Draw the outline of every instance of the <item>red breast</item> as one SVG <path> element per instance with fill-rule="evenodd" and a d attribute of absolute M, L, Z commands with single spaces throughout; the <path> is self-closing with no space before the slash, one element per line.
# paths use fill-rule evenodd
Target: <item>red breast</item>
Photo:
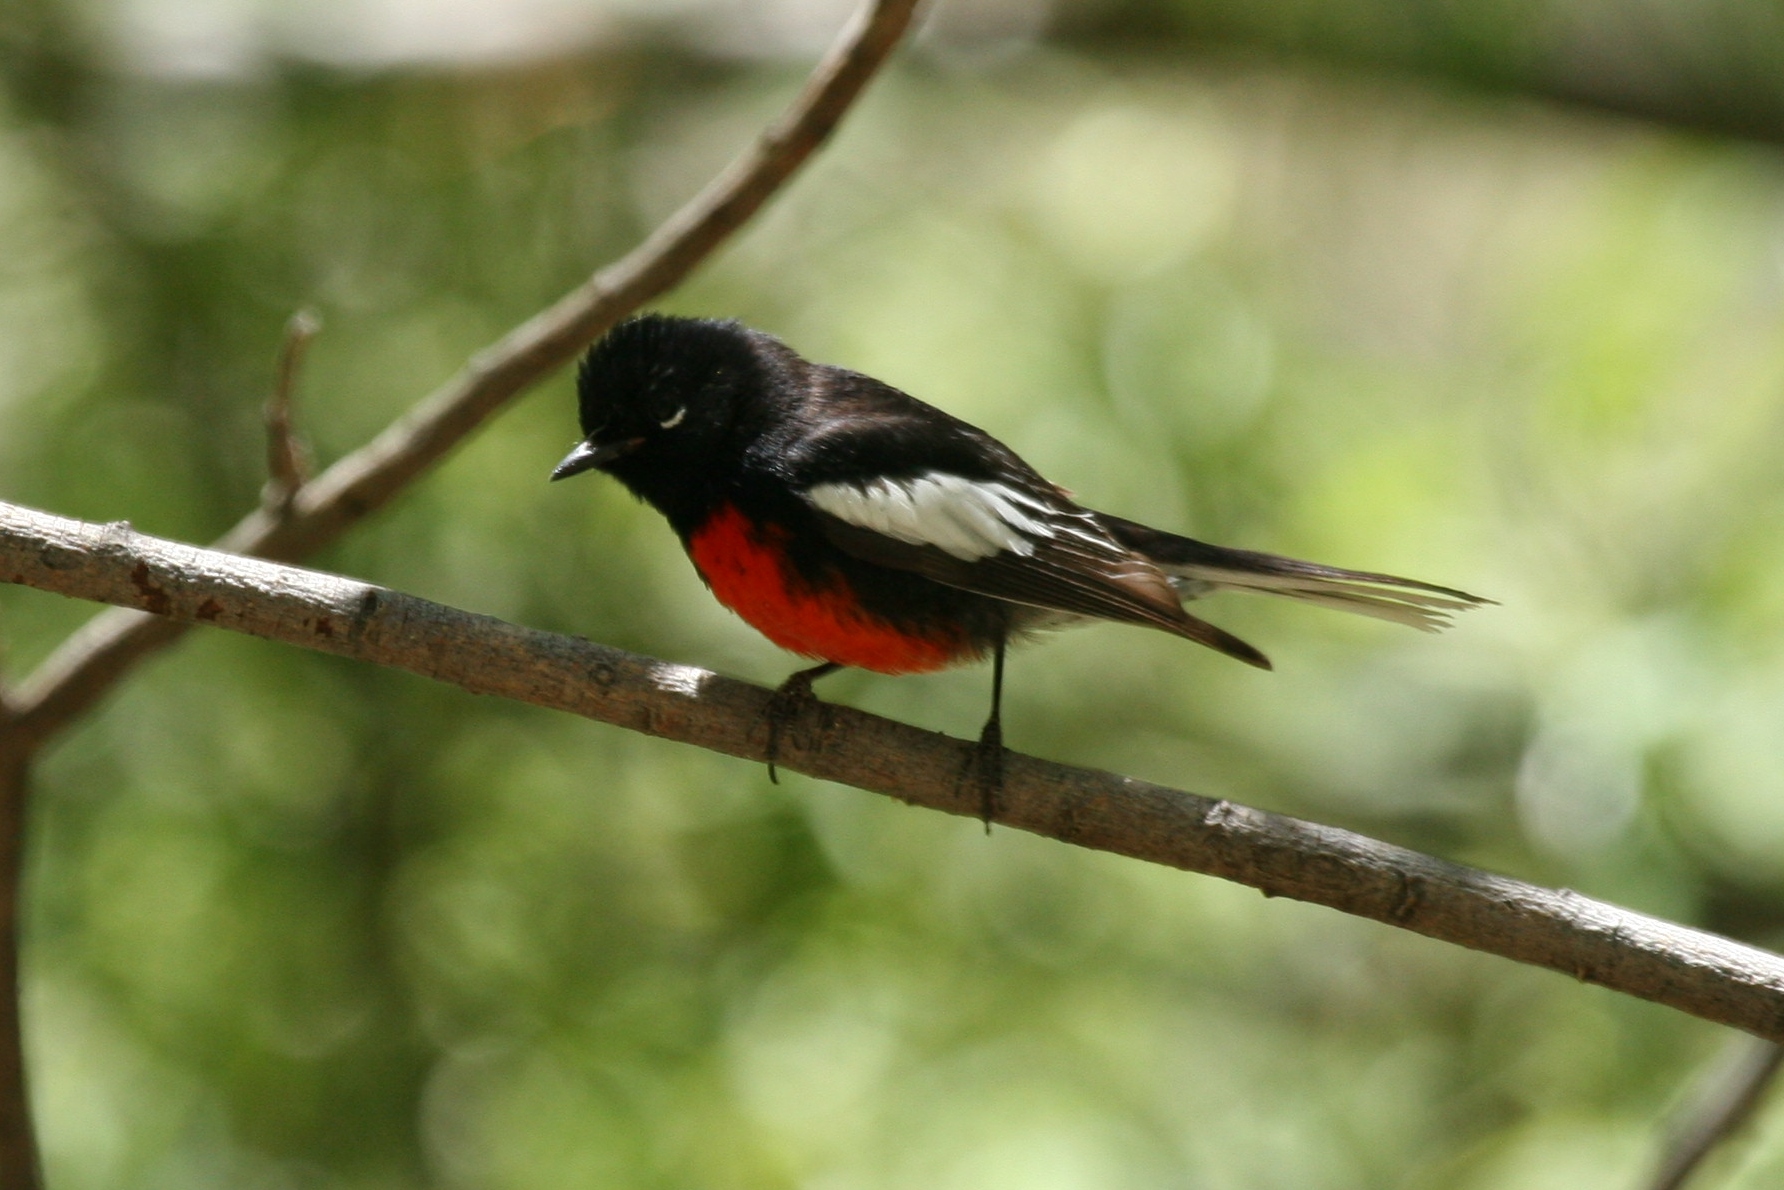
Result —
<path fill-rule="evenodd" d="M 905 674 L 937 670 L 976 656 L 962 632 L 951 628 L 915 635 L 863 610 L 847 578 L 837 573 L 815 584 L 793 570 L 782 544 L 788 534 L 775 526 L 755 524 L 732 505 L 716 511 L 688 540 L 688 554 L 715 597 L 781 648 L 809 657 L 888 674 Z"/>

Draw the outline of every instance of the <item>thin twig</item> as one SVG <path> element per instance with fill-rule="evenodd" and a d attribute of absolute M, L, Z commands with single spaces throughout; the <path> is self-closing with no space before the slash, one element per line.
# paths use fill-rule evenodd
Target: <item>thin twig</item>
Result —
<path fill-rule="evenodd" d="M 1356 834 L 1130 779 L 1008 754 L 995 821 L 1078 845 L 1213 875 L 1552 970 L 1775 1040 L 1784 1040 L 1784 957 L 1587 898 L 1447 862 Z M 533 703 L 744 758 L 764 760 L 770 691 L 692 667 L 675 665 L 453 609 L 354 580 L 146 537 L 124 524 L 96 525 L 0 504 L 0 578 L 79 598 L 105 601 L 410 671 L 478 693 Z M 959 779 L 975 745 L 845 708 L 819 704 L 804 711 L 777 733 L 777 765 L 959 815 L 977 818 L 984 810 L 977 786 Z"/>
<path fill-rule="evenodd" d="M 1649 1190 L 1681 1190 L 1709 1157 L 1745 1129 L 1763 1102 L 1784 1063 L 1784 1049 L 1775 1041 L 1738 1040 L 1735 1049 L 1712 1070 L 1696 1093 L 1684 1105 L 1668 1129 L 1668 1141 Z"/>
<path fill-rule="evenodd" d="M 294 428 L 292 406 L 298 373 L 309 344 L 321 328 L 320 317 L 313 310 L 303 309 L 295 313 L 287 322 L 278 360 L 274 389 L 264 408 L 268 477 L 262 496 L 262 508 L 278 519 L 288 516 L 295 496 L 310 477 L 310 451 Z"/>
<path fill-rule="evenodd" d="M 460 373 L 405 413 L 365 446 L 338 461 L 299 492 L 284 518 L 256 509 L 217 542 L 221 549 L 289 561 L 307 556 L 386 503 L 508 401 L 564 364 L 619 319 L 677 284 L 765 203 L 825 140 L 900 39 L 918 0 L 878 0 L 860 12 L 784 114 L 717 178 L 633 251 L 471 359 Z M 32 751 L 100 699 L 137 660 L 177 638 L 180 626 L 124 612 L 109 612 L 89 620 L 18 686 L 16 733 Z"/>

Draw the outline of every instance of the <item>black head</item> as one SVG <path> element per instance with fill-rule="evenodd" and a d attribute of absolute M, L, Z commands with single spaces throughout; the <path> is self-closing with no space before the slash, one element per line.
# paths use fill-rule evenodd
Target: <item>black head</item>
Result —
<path fill-rule="evenodd" d="M 582 361 L 578 376 L 579 415 L 585 439 L 552 471 L 553 481 L 595 468 L 617 476 L 637 494 L 669 513 L 669 502 L 715 463 L 730 437 L 740 402 L 763 385 L 760 341 L 775 342 L 734 322 L 645 315 L 618 325 L 592 347 Z"/>

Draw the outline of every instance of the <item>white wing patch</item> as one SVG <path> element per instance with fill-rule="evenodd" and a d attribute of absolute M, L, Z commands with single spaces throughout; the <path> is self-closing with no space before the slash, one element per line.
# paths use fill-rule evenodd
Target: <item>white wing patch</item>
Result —
<path fill-rule="evenodd" d="M 809 489 L 805 496 L 819 509 L 841 520 L 909 544 L 933 546 L 963 561 L 976 561 L 1005 551 L 1031 557 L 1038 539 L 1053 538 L 1059 531 L 1075 531 L 1050 519 L 1059 513 L 1033 496 L 1005 484 L 992 481 L 976 481 L 941 472 L 932 472 L 907 479 L 876 479 L 866 484 L 824 483 Z"/>

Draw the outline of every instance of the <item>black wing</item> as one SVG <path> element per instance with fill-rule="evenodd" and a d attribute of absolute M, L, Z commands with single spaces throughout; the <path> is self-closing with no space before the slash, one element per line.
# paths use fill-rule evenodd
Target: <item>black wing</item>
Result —
<path fill-rule="evenodd" d="M 1118 541 L 1100 522 L 988 434 L 867 377 L 830 368 L 797 441 L 784 445 L 776 461 L 816 515 L 831 542 L 856 558 L 1013 603 L 1155 628 L 1181 636 L 1265 669 L 1270 662 L 1251 645 L 1185 612 L 1168 576 L 1148 558 Z"/>

